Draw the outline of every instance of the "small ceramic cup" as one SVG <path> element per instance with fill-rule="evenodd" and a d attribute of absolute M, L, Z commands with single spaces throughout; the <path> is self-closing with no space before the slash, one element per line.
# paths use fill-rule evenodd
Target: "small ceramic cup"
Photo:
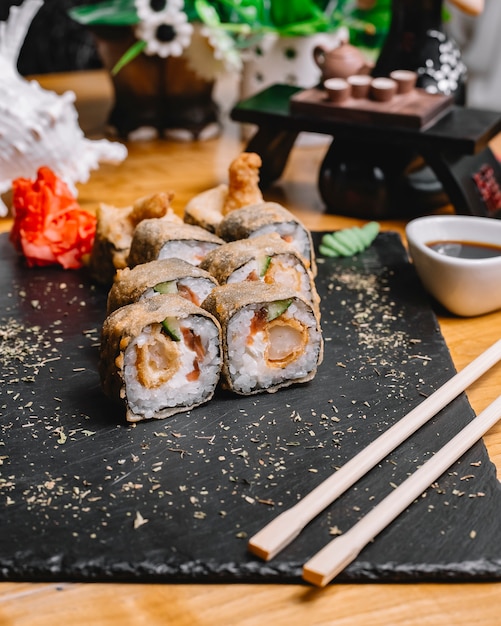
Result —
<path fill-rule="evenodd" d="M 397 83 L 393 79 L 389 78 L 382 77 L 378 77 L 373 79 L 370 86 L 370 95 L 373 100 L 380 102 L 387 102 L 391 100 L 397 92 Z"/>
<path fill-rule="evenodd" d="M 367 75 L 359 74 L 348 76 L 347 81 L 351 87 L 351 93 L 352 97 L 358 99 L 363 98 L 367 98 L 369 94 L 369 91 L 372 80 L 371 76 Z"/>
<path fill-rule="evenodd" d="M 324 81 L 324 87 L 327 93 L 329 100 L 334 103 L 339 103 L 343 102 L 349 98 L 351 94 L 351 87 L 349 83 L 344 79 L 340 78 L 331 78 Z"/>
<path fill-rule="evenodd" d="M 397 94 L 406 94 L 412 91 L 415 87 L 417 79 L 417 73 L 413 71 L 407 70 L 395 70 L 390 73 L 390 78 L 397 83 Z"/>

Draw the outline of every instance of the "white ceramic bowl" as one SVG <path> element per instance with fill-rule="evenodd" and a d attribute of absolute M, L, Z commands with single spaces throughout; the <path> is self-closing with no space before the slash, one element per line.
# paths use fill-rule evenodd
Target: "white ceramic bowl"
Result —
<path fill-rule="evenodd" d="M 448 256 L 433 250 L 427 244 L 438 241 L 454 241 L 473 242 L 501 246 L 501 219 L 453 215 L 423 217 L 412 220 L 406 227 L 406 233 L 410 254 L 418 274 L 425 288 L 445 307 L 454 314 L 467 317 L 485 314 L 501 308 L 501 256 L 482 259 L 467 259 Z"/>

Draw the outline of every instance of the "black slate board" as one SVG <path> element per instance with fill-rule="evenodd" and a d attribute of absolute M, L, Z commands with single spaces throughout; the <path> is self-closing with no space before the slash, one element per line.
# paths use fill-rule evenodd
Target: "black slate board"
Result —
<path fill-rule="evenodd" d="M 0 239 L 0 573 L 3 580 L 73 580 L 197 582 L 299 582 L 302 564 L 332 538 L 329 529 L 345 530 L 474 417 L 473 411 L 462 395 L 308 526 L 299 538 L 271 562 L 264 563 L 246 552 L 246 540 L 268 521 L 307 492 L 455 373 L 434 315 L 397 234 L 382 233 L 370 249 L 355 258 L 320 261 L 317 282 L 322 301 L 325 359 L 314 382 L 274 393 L 242 398 L 220 393 L 206 406 L 165 420 L 125 425 L 122 413 L 102 396 L 96 371 L 98 335 L 104 316 L 106 293 L 89 282 L 84 272 L 67 272 L 54 268 L 28 270 L 17 260 L 5 234 Z M 501 578 L 501 496 L 495 470 L 481 441 L 370 545 L 336 580 L 367 581 L 481 580 Z"/>

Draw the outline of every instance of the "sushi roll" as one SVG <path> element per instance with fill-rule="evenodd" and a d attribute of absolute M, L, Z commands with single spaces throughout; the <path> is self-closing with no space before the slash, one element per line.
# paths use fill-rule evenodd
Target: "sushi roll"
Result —
<path fill-rule="evenodd" d="M 206 255 L 200 267 L 205 269 L 213 275 L 219 284 L 233 283 L 247 281 L 261 281 L 267 284 L 275 284 L 280 285 L 298 293 L 311 302 L 318 308 L 320 300 L 314 282 L 313 276 L 305 264 L 304 260 L 294 247 L 282 239 L 276 232 L 226 243 Z"/>
<path fill-rule="evenodd" d="M 247 206 L 234 210 L 227 214 L 219 224 L 215 233 L 225 241 L 232 241 L 276 232 L 283 239 L 294 246 L 304 259 L 314 276 L 316 275 L 316 267 L 313 244 L 311 234 L 306 228 L 293 214 L 280 204 L 273 202 L 265 202 Z"/>
<path fill-rule="evenodd" d="M 114 283 L 108 294 L 107 305 L 107 313 L 109 314 L 118 308 L 144 298 L 152 297 L 161 294 L 172 294 L 176 293 L 199 306 L 217 284 L 216 279 L 208 272 L 179 259 L 174 258 L 155 261 L 138 265 L 133 268 L 126 268 L 117 271 Z"/>
<path fill-rule="evenodd" d="M 214 234 L 198 226 L 182 223 L 173 224 L 170 220 L 155 219 L 153 220 L 144 220 L 139 223 L 133 234 L 128 261 L 130 267 L 156 260 L 171 258 L 180 258 L 194 265 L 198 266 L 205 255 L 211 250 L 225 242 Z"/>
<path fill-rule="evenodd" d="M 160 419 L 188 410 L 208 401 L 212 397 L 219 379 L 222 364 L 221 331 L 217 320 L 206 311 L 177 295 L 162 295 L 146 299 L 119 308 L 106 318 L 102 328 L 99 367 L 100 377 L 104 393 L 125 405 L 127 422 L 133 422 L 155 418 Z"/>
<path fill-rule="evenodd" d="M 136 200 L 133 205 L 126 207 L 117 207 L 103 203 L 98 208 L 96 213 L 97 219 L 96 233 L 89 261 L 89 270 L 92 278 L 101 284 L 112 285 L 116 270 L 127 267 L 127 260 L 134 230 L 142 219 L 166 218 L 174 222 L 182 222 L 181 218 L 174 214 L 170 206 L 170 202 L 173 197 L 173 193 L 157 193 Z"/>
<path fill-rule="evenodd" d="M 224 360 L 221 379 L 224 387 L 242 395 L 249 395 L 265 391 L 272 392 L 295 383 L 303 383 L 313 378 L 323 357 L 323 340 L 318 317 L 311 304 L 295 293 L 275 285 L 267 285 L 261 282 L 247 282 L 236 284 L 226 284 L 215 288 L 204 302 L 203 307 L 214 315 L 221 324 Z"/>

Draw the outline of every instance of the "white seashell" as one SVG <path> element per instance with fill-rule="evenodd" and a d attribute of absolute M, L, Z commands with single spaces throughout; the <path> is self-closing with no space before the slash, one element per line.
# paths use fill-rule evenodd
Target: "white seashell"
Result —
<path fill-rule="evenodd" d="M 17 60 L 27 32 L 33 18 L 43 4 L 43 0 L 27 0 L 20 6 L 12 6 L 7 22 L 0 22 L 0 92 L 2 96 L 0 103 L 0 195 L 11 188 L 13 180 L 20 177 L 35 179 L 39 167 L 46 166 L 53 170 L 68 186 L 76 196 L 76 182 L 87 182 L 91 171 L 97 169 L 100 162 L 118 164 L 126 158 L 128 149 L 122 144 L 105 140 L 90 140 L 85 137 L 78 123 L 78 114 L 74 106 L 75 94 L 70 91 L 60 95 L 42 88 L 38 82 L 25 80 L 17 71 Z M 5 216 L 9 211 L 0 197 L 0 216 Z"/>

